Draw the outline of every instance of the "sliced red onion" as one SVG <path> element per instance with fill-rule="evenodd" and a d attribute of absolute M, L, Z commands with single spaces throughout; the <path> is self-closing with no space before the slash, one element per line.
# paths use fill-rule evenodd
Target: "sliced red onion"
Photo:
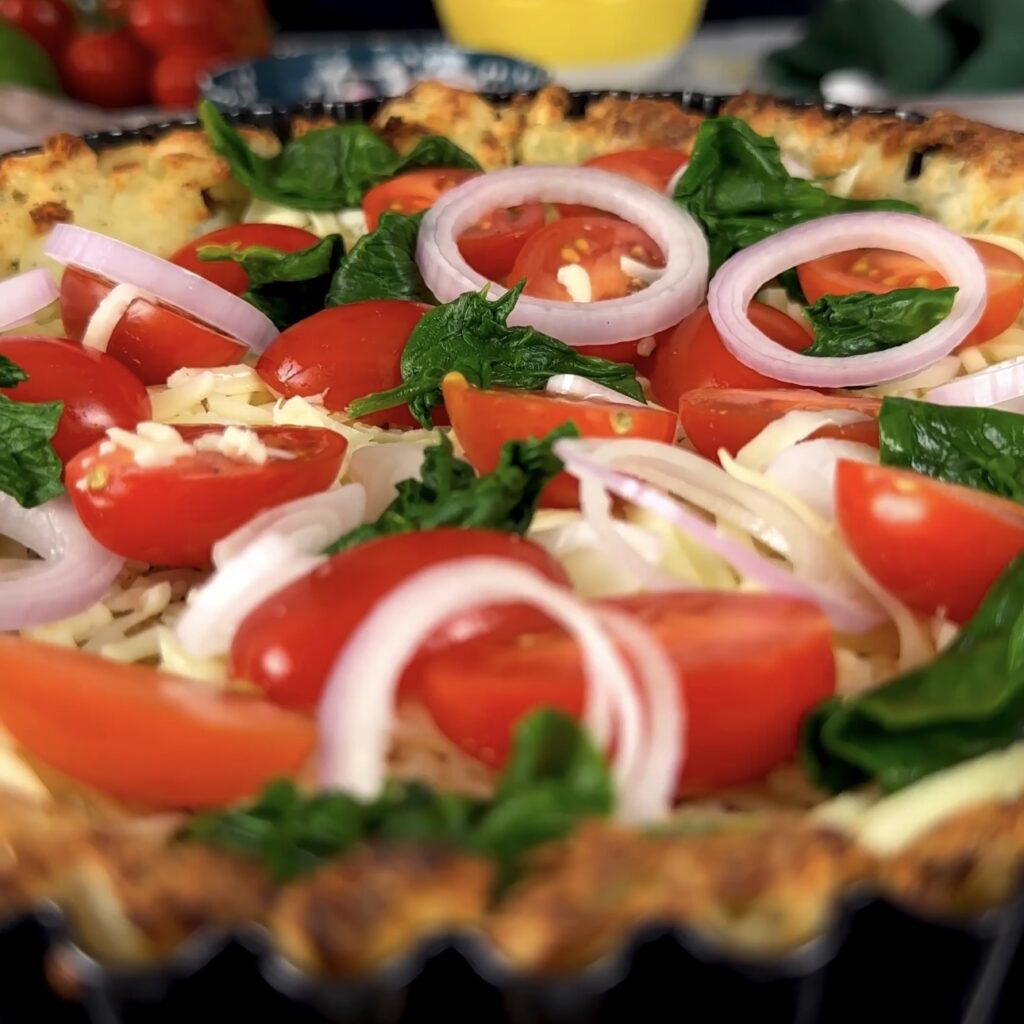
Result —
<path fill-rule="evenodd" d="M 866 631 L 879 623 L 881 617 L 875 608 L 853 600 L 848 595 L 818 583 L 805 580 L 747 546 L 729 538 L 696 513 L 691 512 L 663 489 L 611 468 L 590 452 L 588 442 L 564 440 L 555 443 L 555 451 L 570 473 L 582 480 L 589 478 L 599 482 L 606 491 L 652 513 L 669 523 L 700 544 L 729 562 L 738 572 L 772 591 L 802 598 L 818 605 L 836 629 L 856 633 Z"/>
<path fill-rule="evenodd" d="M 341 789 L 368 800 L 378 794 L 383 784 L 396 687 L 408 663 L 437 626 L 451 617 L 483 605 L 526 602 L 540 609 L 566 629 L 579 642 L 587 685 L 584 721 L 601 749 L 608 749 L 614 736 L 615 750 L 612 769 L 619 793 L 619 814 L 627 820 L 639 820 L 662 798 L 665 786 L 659 784 L 653 792 L 639 791 L 639 783 L 651 781 L 656 772 L 649 764 L 652 746 L 645 727 L 654 712 L 654 703 L 645 715 L 629 666 L 605 631 L 597 615 L 569 591 L 548 581 L 534 570 L 497 558 L 457 559 L 416 573 L 377 604 L 352 636 L 332 668 L 318 712 L 320 729 L 319 778 L 322 786 Z M 665 715 L 661 702 L 667 699 L 663 663 L 658 664 L 662 677 L 641 682 L 641 690 L 656 694 L 658 713 Z M 679 757 L 668 755 L 660 735 L 655 760 L 665 772 Z M 652 660 L 643 658 L 636 666 L 641 675 L 651 672 Z M 625 642 L 632 650 L 640 633 L 632 632 Z M 643 645 L 658 646 L 644 634 Z"/>
<path fill-rule="evenodd" d="M 51 232 L 43 253 L 61 264 L 75 266 L 113 282 L 131 285 L 152 295 L 161 302 L 242 341 L 256 353 L 261 353 L 279 333 L 271 320 L 249 303 L 198 275 L 138 248 L 93 231 L 69 224 L 58 224 Z"/>
<path fill-rule="evenodd" d="M 925 396 L 927 401 L 938 404 L 971 407 L 990 407 L 1013 403 L 1024 397 L 1024 355 L 992 365 L 976 373 L 961 377 L 932 389 Z"/>
<path fill-rule="evenodd" d="M 16 541 L 40 556 L 40 561 L 31 560 L 12 568 L 9 562 L 0 572 L 0 630 L 17 630 L 51 623 L 85 611 L 103 596 L 113 584 L 125 561 L 99 545 L 82 525 L 66 497 L 57 498 L 33 509 L 24 509 L 9 495 L 0 492 L 0 535 Z"/>
<path fill-rule="evenodd" d="M 774 379 L 812 387 L 838 388 L 877 384 L 912 374 L 952 352 L 979 322 L 987 300 L 987 277 L 978 254 L 965 239 L 930 220 L 907 213 L 851 213 L 822 218 L 793 227 L 739 252 L 723 265 L 712 280 L 708 294 L 709 313 L 728 350 L 745 365 Z M 764 283 L 804 262 L 859 248 L 878 248 L 908 253 L 927 262 L 959 289 L 949 316 L 943 322 L 911 342 L 884 351 L 848 357 L 813 357 L 789 350 L 776 343 L 751 323 L 748 306 Z"/>
<path fill-rule="evenodd" d="M 58 298 L 59 291 L 51 275 L 47 270 L 38 268 L 0 282 L 0 330 L 5 330 L 22 325 Z"/>
<path fill-rule="evenodd" d="M 258 537 L 215 572 L 207 582 L 189 595 L 188 605 L 176 627 L 178 641 L 188 654 L 198 657 L 210 657 L 227 653 L 239 625 L 254 610 L 276 592 L 315 569 L 326 560 L 326 556 L 305 554 L 288 538 L 278 533 L 270 532 Z"/>
<path fill-rule="evenodd" d="M 216 568 L 221 569 L 258 538 L 272 533 L 287 538 L 299 552 L 309 555 L 318 554 L 344 534 L 352 530 L 362 522 L 366 504 L 366 493 L 360 484 L 350 484 L 302 497 L 265 510 L 213 545 L 212 560 Z"/>
<path fill-rule="evenodd" d="M 623 405 L 644 406 L 643 402 L 622 394 L 606 386 L 582 376 L 571 374 L 558 374 L 548 379 L 544 390 L 550 394 L 586 400 L 593 400 Z"/>
<path fill-rule="evenodd" d="M 424 440 L 363 445 L 351 453 L 348 469 L 348 476 L 365 489 L 366 499 L 365 517 L 367 522 L 376 520 L 397 495 L 396 485 L 404 480 L 419 479 L 425 450 L 432 441 Z"/>
<path fill-rule="evenodd" d="M 792 493 L 828 522 L 835 522 L 835 506 L 834 485 L 837 460 L 844 459 L 877 465 L 879 461 L 878 450 L 869 445 L 837 439 L 823 438 L 803 441 L 779 452 L 767 465 L 764 473 L 786 490 Z"/>
<path fill-rule="evenodd" d="M 508 321 L 512 325 L 530 325 L 571 345 L 605 345 L 654 334 L 679 322 L 703 301 L 707 281 L 708 259 L 706 239 L 694 220 L 667 197 L 622 176 L 591 168 L 547 167 L 515 167 L 472 178 L 445 193 L 426 214 L 419 230 L 416 259 L 426 284 L 437 298 L 445 303 L 464 293 L 488 288 L 489 282 L 466 263 L 459 251 L 457 239 L 467 229 L 492 210 L 540 200 L 598 206 L 642 228 L 660 248 L 665 260 L 665 274 L 648 288 L 623 298 L 583 304 L 521 296 Z M 490 282 L 490 297 L 501 295 L 504 289 Z"/>

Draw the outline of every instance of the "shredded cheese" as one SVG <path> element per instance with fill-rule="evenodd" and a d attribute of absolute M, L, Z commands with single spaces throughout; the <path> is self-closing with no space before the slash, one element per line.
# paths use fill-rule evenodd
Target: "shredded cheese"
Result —
<path fill-rule="evenodd" d="M 98 304 L 90 318 L 82 338 L 82 346 L 106 353 L 112 334 L 134 301 L 138 299 L 153 299 L 148 293 L 129 284 L 117 284 Z"/>
<path fill-rule="evenodd" d="M 572 302 L 577 303 L 590 303 L 592 299 L 592 283 L 588 273 L 580 264 L 566 264 L 558 268 L 556 279 L 565 289 L 568 293 Z"/>

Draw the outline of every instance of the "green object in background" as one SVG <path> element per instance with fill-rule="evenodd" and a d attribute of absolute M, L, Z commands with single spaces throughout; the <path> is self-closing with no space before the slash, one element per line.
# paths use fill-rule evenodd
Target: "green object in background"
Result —
<path fill-rule="evenodd" d="M 34 88 L 45 93 L 57 93 L 61 92 L 58 75 L 52 61 L 41 47 L 14 27 L 0 20 L 0 84 L 19 85 Z"/>
<path fill-rule="evenodd" d="M 821 77 L 833 71 L 856 68 L 867 72 L 880 81 L 892 95 L 924 94 L 939 91 L 954 93 L 1010 91 L 1024 87 L 1024 4 L 1019 0 L 949 0 L 929 16 L 914 14 L 898 0 L 828 0 L 808 21 L 804 38 L 794 45 L 768 55 L 765 68 L 773 84 L 790 93 L 817 97 Z"/>

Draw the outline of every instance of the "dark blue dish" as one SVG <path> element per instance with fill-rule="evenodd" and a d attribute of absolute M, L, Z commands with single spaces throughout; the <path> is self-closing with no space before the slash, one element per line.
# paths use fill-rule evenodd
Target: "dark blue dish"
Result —
<path fill-rule="evenodd" d="M 332 46 L 239 63 L 201 79 L 202 94 L 218 105 L 229 108 L 299 104 L 311 101 L 352 102 L 403 94 L 419 79 L 433 79 L 474 91 L 503 93 L 535 90 L 550 82 L 550 75 L 537 65 L 504 56 L 462 50 L 439 39 L 411 40 L 400 43 L 364 43 Z"/>

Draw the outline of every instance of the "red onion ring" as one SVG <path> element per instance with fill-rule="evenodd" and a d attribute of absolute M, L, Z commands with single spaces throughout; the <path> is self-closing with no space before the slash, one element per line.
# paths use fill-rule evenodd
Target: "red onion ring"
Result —
<path fill-rule="evenodd" d="M 987 298 L 987 281 L 982 261 L 966 240 L 938 224 L 916 215 L 895 213 L 851 213 L 822 218 L 785 230 L 736 254 L 721 267 L 709 286 L 708 301 L 710 315 L 728 350 L 746 366 L 778 380 L 813 387 L 839 388 L 877 384 L 913 374 L 953 351 L 965 339 L 981 318 Z M 749 319 L 748 308 L 760 287 L 781 273 L 809 260 L 861 248 L 880 248 L 907 253 L 926 261 L 959 289 L 948 318 L 912 342 L 884 351 L 849 357 L 818 358 L 785 349 L 755 327 Z"/>
<path fill-rule="evenodd" d="M 50 273 L 46 269 L 37 268 L 0 282 L 0 331 L 21 325 L 58 298 L 59 291 Z"/>
<path fill-rule="evenodd" d="M 992 365 L 981 371 L 961 377 L 932 389 L 925 396 L 927 401 L 937 404 L 972 407 L 991 407 L 1018 400 L 1024 396 L 1024 355 Z"/>
<path fill-rule="evenodd" d="M 467 229 L 492 210 L 540 200 L 598 206 L 640 227 L 658 244 L 665 258 L 665 273 L 647 289 L 623 298 L 583 304 L 521 296 L 508 321 L 510 325 L 530 325 L 570 345 L 606 345 L 654 334 L 676 324 L 701 304 L 706 289 L 708 258 L 706 239 L 695 221 L 668 198 L 622 176 L 591 168 L 543 167 L 515 167 L 472 178 L 445 193 L 426 214 L 419 230 L 415 259 L 426 284 L 441 302 L 451 301 L 462 293 L 488 288 L 492 299 L 505 291 L 472 269 L 459 253 L 457 239 Z"/>
<path fill-rule="evenodd" d="M 69 224 L 59 224 L 52 230 L 44 250 L 45 255 L 62 264 L 75 266 L 113 282 L 128 284 L 149 293 L 161 302 L 246 343 L 256 354 L 260 354 L 279 333 L 272 321 L 249 303 L 207 280 L 166 260 L 102 234 Z"/>
<path fill-rule="evenodd" d="M 55 622 L 86 610 L 105 594 L 124 565 L 124 560 L 99 545 L 82 525 L 66 497 L 57 498 L 33 509 L 24 509 L 9 495 L 0 492 L 0 534 L 23 545 L 39 555 L 41 560 L 26 561 L 23 565 L 0 567 L 0 630 L 17 630 Z"/>
<path fill-rule="evenodd" d="M 689 510 L 662 489 L 609 467 L 588 453 L 584 442 L 564 440 L 555 443 L 554 451 L 563 462 L 567 471 L 581 480 L 591 479 L 599 482 L 606 491 L 654 514 L 727 561 L 738 571 L 771 591 L 802 598 L 818 606 L 837 630 L 855 633 L 864 631 L 878 624 L 878 617 L 862 607 L 820 587 L 809 583 L 748 547 L 725 536 L 713 525 Z"/>
<path fill-rule="evenodd" d="M 599 746 L 607 750 L 614 736 L 615 750 L 612 768 L 619 794 L 619 814 L 627 820 L 641 820 L 667 811 L 667 794 L 673 793 L 680 759 L 680 734 L 665 738 L 661 730 L 654 750 L 649 731 L 655 712 L 681 722 L 680 709 L 665 711 L 662 703 L 678 698 L 675 685 L 667 687 L 667 658 L 657 659 L 658 642 L 639 626 L 631 631 L 615 620 L 611 627 L 632 652 L 646 647 L 648 653 L 636 659 L 635 668 L 650 705 L 642 709 L 631 670 L 595 612 L 566 590 L 521 565 L 497 558 L 465 558 L 426 569 L 407 579 L 372 609 L 341 652 L 330 673 L 318 713 L 321 741 L 318 767 L 320 784 L 369 799 L 379 793 L 384 781 L 386 756 L 396 688 L 407 663 L 440 623 L 479 606 L 507 602 L 528 602 L 545 612 L 572 634 L 580 645 L 587 686 L 583 720 Z"/>

